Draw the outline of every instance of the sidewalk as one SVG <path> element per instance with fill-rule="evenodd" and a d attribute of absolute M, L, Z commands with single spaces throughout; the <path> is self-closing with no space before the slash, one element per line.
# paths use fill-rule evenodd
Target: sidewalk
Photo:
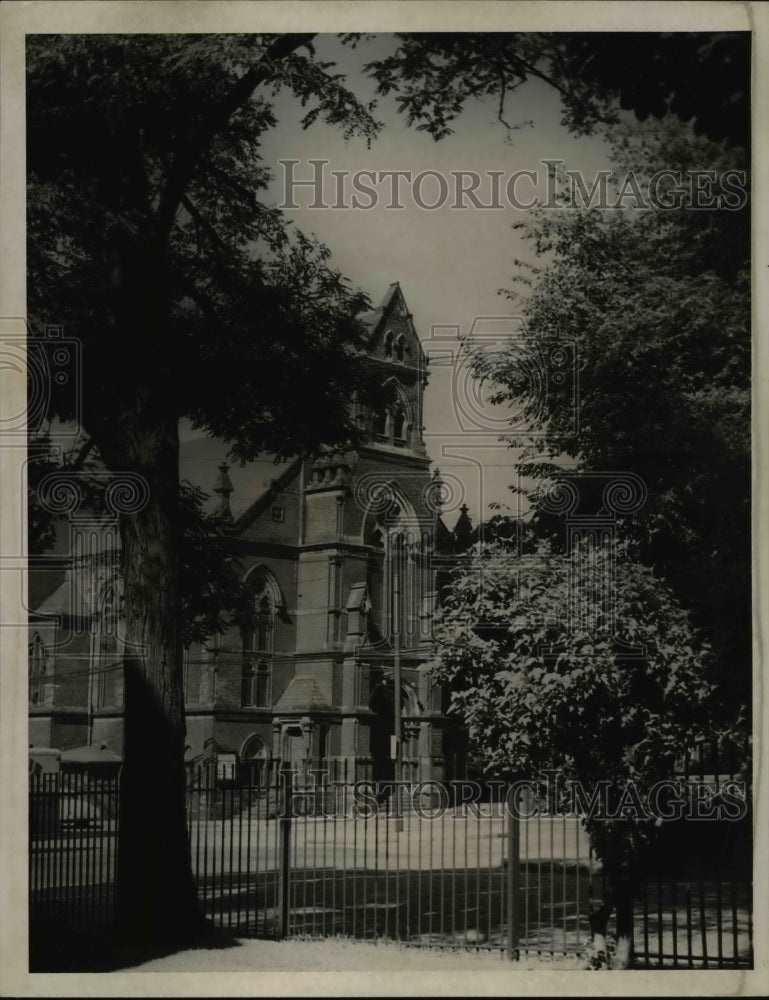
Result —
<path fill-rule="evenodd" d="M 524 958 L 514 963 L 509 962 L 497 951 L 485 953 L 481 952 L 442 951 L 432 949 L 410 948 L 388 943 L 374 944 L 341 939 L 328 939 L 321 941 L 276 941 L 240 939 L 232 947 L 211 949 L 193 949 L 157 958 L 132 967 L 131 971 L 142 972 L 325 972 L 398 970 L 428 971 L 481 971 L 485 972 L 581 969 L 581 959 L 571 956 L 552 959 Z"/>

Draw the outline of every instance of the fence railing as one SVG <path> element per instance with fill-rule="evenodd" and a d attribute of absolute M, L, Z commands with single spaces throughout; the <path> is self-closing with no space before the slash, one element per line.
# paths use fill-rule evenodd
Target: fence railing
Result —
<path fill-rule="evenodd" d="M 509 789 L 502 782 L 490 783 L 480 801 L 466 802 L 452 785 L 392 786 L 274 770 L 261 785 L 226 784 L 207 771 L 190 777 L 187 793 L 189 847 L 202 907 L 213 922 L 239 936 L 391 938 L 417 947 L 486 949 L 513 957 L 522 954 L 580 954 L 589 942 L 589 913 L 602 897 L 602 874 L 578 815 L 533 814 L 508 808 Z M 73 923 L 109 924 L 115 917 L 118 779 L 97 779 L 78 774 L 43 774 L 30 776 L 30 916 Z M 636 904 L 635 961 L 645 967 L 748 967 L 752 961 L 751 885 L 749 872 L 700 868 L 699 872 L 649 877 Z"/>
<path fill-rule="evenodd" d="M 711 875 L 686 880 L 653 878 L 645 879 L 636 908 L 635 964 L 640 967 L 717 968 L 752 967 L 752 886 L 749 881 L 739 880 L 733 873 Z"/>
<path fill-rule="evenodd" d="M 110 924 L 114 918 L 114 890 L 117 869 L 118 783 L 115 778 L 94 778 L 81 774 L 42 773 L 30 776 L 29 821 L 29 869 L 30 917 L 60 921 L 72 924 Z"/>

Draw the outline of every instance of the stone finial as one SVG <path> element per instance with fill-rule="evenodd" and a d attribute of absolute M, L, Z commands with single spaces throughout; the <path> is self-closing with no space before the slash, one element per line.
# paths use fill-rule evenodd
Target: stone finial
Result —
<path fill-rule="evenodd" d="M 230 496 L 233 491 L 233 486 L 228 473 L 229 466 L 226 462 L 222 462 L 219 466 L 219 474 L 213 487 L 213 492 L 218 493 L 220 498 L 217 512 L 217 516 L 221 519 L 228 522 L 232 522 L 233 516 L 230 507 Z"/>

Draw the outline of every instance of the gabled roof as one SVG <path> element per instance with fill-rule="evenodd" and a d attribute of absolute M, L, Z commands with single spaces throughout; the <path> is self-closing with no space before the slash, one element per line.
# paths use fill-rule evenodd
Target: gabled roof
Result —
<path fill-rule="evenodd" d="M 367 348 L 372 349 L 386 324 L 392 317 L 393 308 L 398 301 L 402 302 L 406 314 L 403 318 L 406 322 L 412 339 L 417 349 L 416 358 L 423 358 L 424 353 L 399 282 L 395 281 L 389 285 L 386 293 L 379 306 L 374 309 L 358 315 L 357 319 L 366 326 L 369 332 Z"/>
<path fill-rule="evenodd" d="M 180 443 L 179 475 L 181 480 L 186 480 L 203 491 L 209 498 L 204 508 L 212 512 L 219 505 L 219 499 L 214 492 L 214 486 L 220 473 L 220 466 L 224 461 L 229 465 L 228 474 L 234 490 L 231 498 L 233 513 L 236 521 L 270 488 L 272 481 L 283 473 L 290 462 L 275 462 L 274 456 L 267 454 L 242 466 L 237 462 L 229 459 L 229 446 L 223 442 L 206 434 L 191 434 L 187 431 Z"/>
<path fill-rule="evenodd" d="M 58 622 L 63 625 L 67 625 L 82 618 L 89 619 L 91 615 L 91 599 L 83 591 L 77 576 L 70 571 L 66 574 L 64 582 L 49 595 L 30 615 L 30 625 L 41 626 L 47 623 L 51 624 Z"/>
<path fill-rule="evenodd" d="M 399 282 L 394 282 L 389 285 L 386 293 L 380 305 L 374 309 L 358 315 L 357 319 L 369 328 L 372 335 L 378 330 L 382 320 L 394 298 L 400 290 Z"/>
<path fill-rule="evenodd" d="M 286 487 L 298 473 L 302 462 L 302 457 L 293 460 L 280 474 L 277 478 L 272 479 L 261 495 L 244 511 L 235 519 L 232 529 L 235 533 L 239 533 L 251 524 L 257 516 L 269 506 L 276 494 Z"/>
<path fill-rule="evenodd" d="M 326 700 L 315 678 L 311 676 L 295 676 L 291 681 L 273 709 L 276 715 L 291 713 L 307 713 L 315 711 L 331 711 L 331 706 Z"/>

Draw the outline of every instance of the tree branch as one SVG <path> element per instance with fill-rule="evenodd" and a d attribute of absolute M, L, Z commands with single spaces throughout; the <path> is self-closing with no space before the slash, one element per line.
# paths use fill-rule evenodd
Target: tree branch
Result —
<path fill-rule="evenodd" d="M 191 217 L 203 231 L 205 231 L 214 244 L 224 251 L 228 250 L 227 246 L 210 223 L 204 218 L 186 194 L 182 194 L 180 198 L 180 203 L 189 213 Z"/>
<path fill-rule="evenodd" d="M 564 99 L 568 99 L 572 96 L 571 91 L 557 82 L 554 78 L 543 72 L 517 55 L 512 57 L 512 61 L 519 69 L 519 75 L 525 80 L 527 75 L 533 76 L 538 78 L 559 92 Z"/>
<path fill-rule="evenodd" d="M 174 156 L 167 183 L 159 201 L 156 217 L 157 231 L 164 238 L 170 230 L 177 210 L 199 158 L 216 134 L 224 128 L 231 117 L 250 97 L 255 89 L 271 75 L 274 63 L 282 59 L 301 46 L 309 44 L 315 33 L 303 34 L 285 34 L 280 36 L 271 44 L 258 62 L 240 78 L 197 130 L 181 147 Z"/>

